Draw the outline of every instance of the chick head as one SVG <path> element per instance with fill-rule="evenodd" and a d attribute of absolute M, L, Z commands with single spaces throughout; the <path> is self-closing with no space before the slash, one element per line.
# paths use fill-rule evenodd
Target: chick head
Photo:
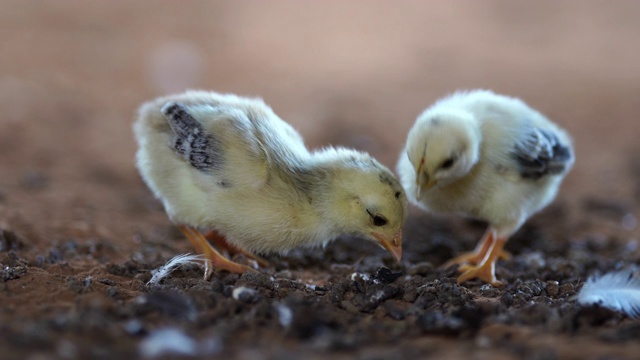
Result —
<path fill-rule="evenodd" d="M 343 233 L 361 236 L 378 244 L 391 253 L 396 260 L 400 261 L 402 254 L 402 228 L 406 220 L 407 200 L 404 190 L 398 180 L 389 170 L 372 158 L 367 157 L 359 157 L 351 164 L 339 170 L 334 179 L 332 186 L 330 205 L 328 210 L 333 223 L 337 225 Z"/>
<path fill-rule="evenodd" d="M 478 161 L 479 156 L 480 132 L 476 122 L 471 113 L 455 109 L 439 109 L 435 111 L 428 111 L 419 116 L 416 126 L 409 133 L 407 143 L 407 155 L 416 173 L 416 198 L 420 198 L 421 193 L 437 185 L 443 186 L 451 183 L 467 175 L 472 168 Z"/>

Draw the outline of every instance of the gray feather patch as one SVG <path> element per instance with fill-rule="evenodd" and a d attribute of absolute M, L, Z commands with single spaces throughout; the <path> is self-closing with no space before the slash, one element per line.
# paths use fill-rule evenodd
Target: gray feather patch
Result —
<path fill-rule="evenodd" d="M 290 168 L 288 172 L 295 188 L 299 190 L 302 195 L 305 196 L 309 203 L 313 203 L 312 195 L 318 184 L 326 182 L 328 174 L 324 171 L 313 171 L 307 167 L 298 165 Z"/>
<path fill-rule="evenodd" d="M 570 147 L 565 144 L 561 144 L 556 134 L 550 131 L 537 128 L 532 128 L 525 138 L 516 144 L 512 152 L 514 159 L 518 162 L 520 174 L 523 178 L 534 179 L 538 179 L 547 175 L 559 174 L 565 171 L 566 167 L 573 160 L 573 155 Z"/>
<path fill-rule="evenodd" d="M 217 170 L 221 169 L 224 162 L 222 148 L 219 142 L 214 136 L 206 134 L 202 126 L 187 110 L 183 105 L 177 103 L 169 102 L 161 109 L 175 135 L 172 139 L 172 146 L 176 154 L 188 161 L 195 168 L 202 171 Z"/>

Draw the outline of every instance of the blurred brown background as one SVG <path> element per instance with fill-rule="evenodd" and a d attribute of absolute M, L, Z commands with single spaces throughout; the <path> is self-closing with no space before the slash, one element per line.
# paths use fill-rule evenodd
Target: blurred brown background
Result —
<path fill-rule="evenodd" d="M 587 196 L 627 198 L 635 194 L 633 170 L 636 159 L 640 97 L 640 3 L 636 1 L 431 1 L 321 1 L 155 2 L 108 1 L 95 2 L 6 0 L 0 3 L 0 194 L 0 227 L 21 228 L 37 238 L 90 234 L 131 239 L 131 228 L 146 228 L 145 220 L 166 222 L 157 211 L 151 220 L 145 208 L 130 200 L 149 196 L 133 165 L 135 146 L 130 128 L 137 106 L 143 101 L 170 92 L 199 88 L 263 97 L 281 117 L 296 126 L 311 147 L 340 143 L 369 151 L 392 169 L 415 115 L 438 98 L 457 89 L 483 87 L 522 98 L 573 133 L 578 162 L 561 190 L 561 197 L 568 202 Z"/>

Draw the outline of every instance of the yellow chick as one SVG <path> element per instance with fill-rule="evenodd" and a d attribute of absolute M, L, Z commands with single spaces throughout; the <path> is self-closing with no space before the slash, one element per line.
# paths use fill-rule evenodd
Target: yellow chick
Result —
<path fill-rule="evenodd" d="M 145 182 L 163 204 L 168 215 L 201 254 L 207 258 L 205 278 L 209 278 L 214 268 L 242 274 L 251 268 L 226 259 L 219 250 L 232 249 L 250 256 L 261 253 L 283 253 L 300 246 L 323 246 L 340 235 L 353 235 L 375 242 L 390 252 L 399 261 L 402 255 L 402 227 L 406 219 L 406 196 L 400 183 L 389 170 L 367 154 L 345 148 L 328 148 L 311 152 L 307 150 L 300 135 L 288 124 L 282 120 L 261 100 L 203 91 L 189 91 L 181 94 L 159 98 L 141 106 L 134 129 L 139 148 L 137 154 L 137 166 Z M 213 230 L 206 238 L 200 230 Z"/>
<path fill-rule="evenodd" d="M 495 277 L 496 259 L 509 256 L 502 250 L 508 239 L 533 214 L 548 205 L 555 197 L 560 183 L 574 162 L 571 140 L 567 133 L 519 99 L 496 94 L 486 89 L 455 93 L 438 101 L 419 115 L 408 135 L 406 146 L 400 158 L 397 169 L 410 201 L 425 210 L 440 213 L 459 213 L 489 222 L 489 228 L 474 251 L 457 257 L 444 265 L 460 264 L 461 275 L 457 279 L 459 283 L 476 278 L 497 286 L 501 284 Z"/>

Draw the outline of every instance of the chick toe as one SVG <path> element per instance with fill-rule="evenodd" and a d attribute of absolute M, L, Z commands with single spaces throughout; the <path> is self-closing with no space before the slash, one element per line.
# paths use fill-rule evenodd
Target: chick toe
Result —
<path fill-rule="evenodd" d="M 220 235 L 217 231 L 214 230 L 204 234 L 205 239 L 215 248 L 227 253 L 229 257 L 238 254 L 256 262 L 258 266 L 265 267 L 269 267 L 269 262 L 263 258 L 259 256 L 250 253 L 245 250 L 238 247 L 228 242 L 225 237 Z"/>
<path fill-rule="evenodd" d="M 500 257 L 504 255 L 503 249 L 507 241 L 507 238 L 496 238 L 494 234 L 489 237 L 495 239 L 486 251 L 486 255 L 480 263 L 476 265 L 466 264 L 461 265 L 458 270 L 463 273 L 457 278 L 457 282 L 460 283 L 477 278 L 494 286 L 500 286 L 503 284 L 497 280 L 495 274 L 495 264 Z"/>
<path fill-rule="evenodd" d="M 481 265 L 475 266 L 466 264 L 461 266 L 460 269 L 464 271 L 459 277 L 458 275 L 457 282 L 460 284 L 466 281 L 474 279 L 479 279 L 485 282 L 490 284 L 495 287 L 499 287 L 503 284 L 499 281 L 498 281 L 495 275 L 495 262 L 487 262 Z"/>
<path fill-rule="evenodd" d="M 213 269 L 230 271 L 229 272 L 241 274 L 248 271 L 256 271 L 253 269 L 245 265 L 239 264 L 228 259 L 217 251 L 200 232 L 193 228 L 188 226 L 179 226 L 181 231 L 198 251 L 202 253 L 207 259 L 205 269 L 204 279 L 209 280 L 213 272 Z"/>

